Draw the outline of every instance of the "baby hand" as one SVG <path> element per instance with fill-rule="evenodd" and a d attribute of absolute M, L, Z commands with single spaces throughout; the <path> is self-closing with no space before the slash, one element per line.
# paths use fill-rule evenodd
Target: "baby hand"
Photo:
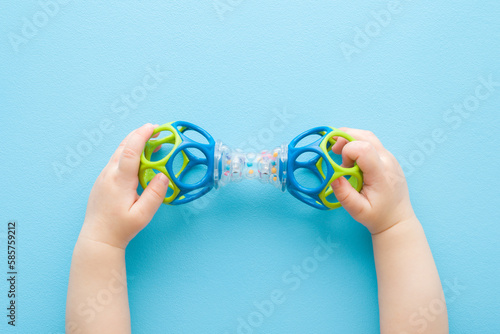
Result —
<path fill-rule="evenodd" d="M 396 159 L 389 151 L 385 149 L 380 141 L 372 132 L 347 128 L 339 128 L 353 137 L 357 140 L 352 142 L 340 137 L 332 149 L 334 153 L 342 155 L 344 166 L 352 166 L 355 161 L 363 172 L 364 184 L 359 194 L 344 177 L 337 178 L 332 184 L 333 191 L 339 201 L 348 213 L 356 220 L 368 228 L 373 235 L 384 231 L 401 222 L 414 217 L 414 213 L 410 202 L 407 184 L 403 171 Z"/>
<path fill-rule="evenodd" d="M 132 238 L 148 224 L 161 204 L 165 196 L 169 180 L 164 174 L 160 173 L 151 181 L 140 197 L 137 193 L 139 164 L 141 155 L 146 142 L 150 139 L 155 126 L 146 124 L 127 135 L 97 179 L 91 191 L 88 202 L 86 214 L 80 237 L 104 243 L 124 249 Z"/>

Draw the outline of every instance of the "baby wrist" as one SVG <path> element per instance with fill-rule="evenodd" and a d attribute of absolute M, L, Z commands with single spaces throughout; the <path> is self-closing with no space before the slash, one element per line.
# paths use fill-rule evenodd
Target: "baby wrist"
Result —
<path fill-rule="evenodd" d="M 377 227 L 373 229 L 369 229 L 372 236 L 375 236 L 383 234 L 396 228 L 400 225 L 404 225 L 408 223 L 412 223 L 417 222 L 418 224 L 418 220 L 415 214 L 412 211 L 412 214 L 403 216 L 400 218 L 395 219 L 385 224 L 381 224 Z M 383 226 L 379 227 L 381 225 Z"/>

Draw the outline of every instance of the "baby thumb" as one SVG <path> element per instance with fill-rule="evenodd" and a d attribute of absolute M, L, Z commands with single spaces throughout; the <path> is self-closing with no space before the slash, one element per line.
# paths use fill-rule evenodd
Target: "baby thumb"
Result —
<path fill-rule="evenodd" d="M 154 215 L 163 201 L 167 192 L 169 180 L 166 175 L 162 173 L 158 173 L 151 181 L 147 186 L 140 197 L 135 204 L 136 209 L 141 213 L 148 222 L 152 219 Z"/>
<path fill-rule="evenodd" d="M 331 186 L 334 193 L 337 199 L 347 212 L 352 215 L 355 212 L 359 212 L 360 207 L 362 206 L 363 200 L 362 196 L 357 192 L 347 180 L 345 177 L 340 177 L 332 182 Z"/>

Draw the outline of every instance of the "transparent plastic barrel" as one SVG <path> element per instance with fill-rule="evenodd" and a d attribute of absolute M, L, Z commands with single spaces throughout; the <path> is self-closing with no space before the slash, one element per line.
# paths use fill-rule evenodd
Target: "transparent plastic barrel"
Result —
<path fill-rule="evenodd" d="M 246 179 L 258 180 L 263 183 L 270 183 L 282 191 L 286 191 L 286 179 L 287 145 L 282 145 L 271 150 L 257 151 L 246 152 L 240 149 L 232 149 L 218 140 L 215 147 L 214 172 L 214 185 L 216 189 L 232 182 L 239 182 Z"/>

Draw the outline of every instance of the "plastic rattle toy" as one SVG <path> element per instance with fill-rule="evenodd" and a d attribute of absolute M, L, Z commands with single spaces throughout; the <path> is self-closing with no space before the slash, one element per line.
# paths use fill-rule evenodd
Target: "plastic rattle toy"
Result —
<path fill-rule="evenodd" d="M 139 175 L 140 184 L 144 189 L 158 172 L 164 173 L 170 180 L 169 187 L 164 203 L 174 205 L 188 203 L 206 194 L 213 188 L 217 189 L 229 183 L 249 179 L 257 179 L 264 183 L 271 183 L 283 191 L 287 190 L 292 195 L 310 206 L 324 210 L 335 209 L 341 206 L 334 197 L 331 182 L 342 176 L 346 177 L 352 186 L 359 192 L 363 184 L 362 172 L 356 164 L 352 167 L 344 167 L 335 162 L 331 148 L 339 136 L 351 141 L 355 140 L 351 136 L 334 128 L 323 126 L 310 129 L 297 136 L 288 145 L 284 144 L 269 151 L 253 152 L 245 152 L 240 149 L 232 149 L 219 141 L 215 141 L 210 134 L 203 129 L 191 123 L 183 121 L 176 121 L 159 126 L 154 131 L 153 135 L 160 132 L 167 134 L 163 137 L 152 138 L 147 142 L 141 156 Z M 304 171 L 312 175 L 316 184 L 310 186 L 310 180 L 302 179 L 299 172 Z M 200 168 L 203 175 L 193 181 L 193 175 L 200 174 Z M 161 145 L 162 149 L 156 153 L 153 152 Z M 165 151 L 169 153 L 159 154 Z M 307 144 L 302 143 L 309 140 Z"/>

